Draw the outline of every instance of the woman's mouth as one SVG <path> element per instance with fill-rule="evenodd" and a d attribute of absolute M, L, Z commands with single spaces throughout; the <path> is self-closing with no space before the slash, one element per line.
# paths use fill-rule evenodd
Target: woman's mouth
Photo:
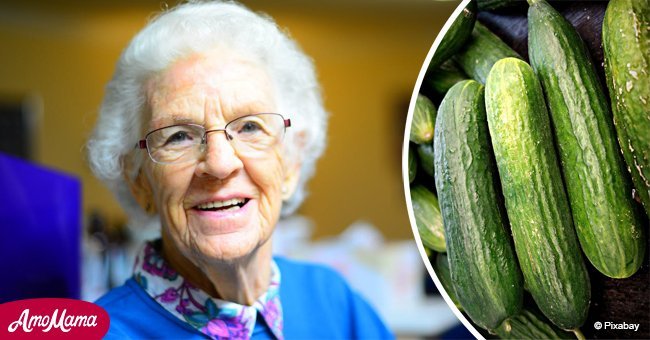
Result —
<path fill-rule="evenodd" d="M 200 231 L 204 235 L 216 235 L 237 232 L 247 227 L 256 210 L 255 200 L 253 198 L 241 197 L 234 197 L 219 199 L 215 198 L 211 200 L 203 202 L 194 206 L 188 211 L 189 223 Z"/>
<path fill-rule="evenodd" d="M 195 206 L 195 209 L 202 211 L 219 211 L 226 212 L 235 211 L 240 209 L 251 200 L 248 198 L 233 198 L 228 200 L 207 202 Z"/>

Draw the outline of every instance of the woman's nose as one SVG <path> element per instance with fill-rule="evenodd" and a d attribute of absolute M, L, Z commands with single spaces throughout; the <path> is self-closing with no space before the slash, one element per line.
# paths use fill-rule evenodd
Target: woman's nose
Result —
<path fill-rule="evenodd" d="M 205 139 L 204 151 L 198 162 L 196 169 L 196 175 L 200 177 L 211 176 L 221 180 L 224 180 L 243 167 L 243 164 L 226 135 L 227 131 L 222 130 L 212 131 L 206 134 Z"/>

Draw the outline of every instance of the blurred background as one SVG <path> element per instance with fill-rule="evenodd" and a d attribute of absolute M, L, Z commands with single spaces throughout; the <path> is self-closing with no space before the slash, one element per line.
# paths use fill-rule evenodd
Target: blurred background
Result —
<path fill-rule="evenodd" d="M 438 32 L 460 1 L 400 0 L 332 0 L 325 2 L 291 0 L 241 1 L 253 10 L 267 13 L 296 40 L 314 60 L 322 86 L 326 107 L 331 114 L 328 146 L 308 187 L 310 194 L 296 217 L 282 222 L 276 236 L 277 253 L 327 262 L 338 268 L 356 288 L 364 292 L 399 335 L 434 336 L 441 334 L 457 322 L 440 297 L 425 298 L 426 286 L 431 284 L 415 246 L 405 204 L 401 170 L 401 151 L 408 104 L 422 64 Z M 0 203 L 0 228 L 6 236 L 2 242 L 13 245 L 3 249 L 1 270 L 23 268 L 22 272 L 39 272 L 39 277 L 27 275 L 24 280 L 35 283 L 33 289 L 23 282 L 18 286 L 0 287 L 2 301 L 40 295 L 63 295 L 93 300 L 112 286 L 121 284 L 131 269 L 130 257 L 141 240 L 154 237 L 157 232 L 145 226 L 129 227 L 126 217 L 109 190 L 94 178 L 86 164 L 84 144 L 93 126 L 104 89 L 122 49 L 151 16 L 178 1 L 142 0 L 105 0 L 86 2 L 69 0 L 0 2 L 0 183 L 11 188 Z M 45 269 L 66 272 L 61 278 L 44 279 Z M 399 300 L 419 305 L 409 310 L 394 310 Z M 30 218 L 27 227 L 15 215 Z M 51 290 L 38 293 L 44 281 Z M 20 265 L 8 258 L 24 258 Z M 48 264 L 38 264 L 44 258 L 49 258 Z M 33 255 L 37 247 L 44 255 Z"/>

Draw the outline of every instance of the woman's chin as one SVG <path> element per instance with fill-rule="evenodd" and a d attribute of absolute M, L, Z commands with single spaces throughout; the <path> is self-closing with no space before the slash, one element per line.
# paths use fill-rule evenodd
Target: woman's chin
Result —
<path fill-rule="evenodd" d="M 260 245 L 265 243 L 262 235 L 253 230 L 249 230 L 246 232 L 241 232 L 217 235 L 205 236 L 198 243 L 198 250 L 201 257 L 208 261 L 226 262 L 233 261 L 244 258 L 252 254 Z"/>
<path fill-rule="evenodd" d="M 260 244 L 265 242 L 259 226 L 260 222 L 257 217 L 257 200 L 251 200 L 239 209 L 204 211 L 193 209 L 188 212 L 188 227 L 194 229 L 193 233 L 199 239 L 195 240 L 202 256 L 216 260 L 233 260 L 247 256 Z"/>

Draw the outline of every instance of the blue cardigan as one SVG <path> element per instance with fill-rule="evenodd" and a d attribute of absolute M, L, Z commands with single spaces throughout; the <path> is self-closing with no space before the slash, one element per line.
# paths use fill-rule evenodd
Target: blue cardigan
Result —
<path fill-rule="evenodd" d="M 309 264 L 281 258 L 274 258 L 282 275 L 280 291 L 284 323 L 284 336 L 286 340 L 297 339 L 392 339 L 393 336 L 376 313 L 367 302 L 349 287 L 339 274 L 324 266 Z M 186 323 L 172 315 L 150 297 L 132 277 L 121 286 L 114 288 L 95 303 L 107 310 L 110 317 L 110 327 L 106 338 L 184 338 L 205 338 L 206 336 Z M 259 316 L 251 339 L 272 339 L 274 335 Z"/>

